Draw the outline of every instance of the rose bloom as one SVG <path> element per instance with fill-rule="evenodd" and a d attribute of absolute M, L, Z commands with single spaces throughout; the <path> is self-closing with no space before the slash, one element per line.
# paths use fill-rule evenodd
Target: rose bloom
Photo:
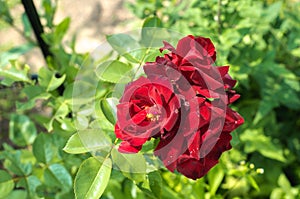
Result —
<path fill-rule="evenodd" d="M 118 120 L 115 126 L 116 137 L 122 140 L 119 149 L 120 152 L 134 153 L 139 151 L 144 143 L 152 137 L 166 137 L 177 132 L 172 132 L 173 128 L 179 119 L 178 115 L 180 106 L 179 100 L 175 94 L 169 81 L 165 78 L 160 77 L 149 79 L 141 77 L 137 80 L 132 82 L 126 86 L 123 96 L 120 100 L 120 104 L 117 107 L 117 116 Z"/>
<path fill-rule="evenodd" d="M 138 152 L 144 143 L 152 137 L 159 139 L 159 142 L 153 153 L 159 157 L 167 168 L 173 172 L 176 170 L 191 179 L 196 179 L 205 175 L 213 166 L 217 164 L 220 157 L 223 152 L 231 148 L 230 142 L 231 138 L 230 133 L 244 122 L 243 118 L 236 112 L 231 109 L 228 105 L 238 99 L 239 95 L 232 89 L 237 82 L 231 78 L 228 73 L 229 66 L 217 67 L 213 65 L 216 59 L 216 55 L 215 48 L 210 39 L 201 37 L 195 37 L 190 35 L 181 39 L 178 43 L 176 49 L 168 43 L 164 41 L 164 47 L 159 50 L 167 50 L 171 51 L 162 57 L 157 57 L 155 62 L 149 62 L 144 65 L 144 70 L 148 78 L 143 77 L 133 82 L 126 87 L 122 98 L 117 108 L 117 114 L 118 120 L 115 130 L 117 137 L 122 140 L 119 150 L 123 152 Z"/>

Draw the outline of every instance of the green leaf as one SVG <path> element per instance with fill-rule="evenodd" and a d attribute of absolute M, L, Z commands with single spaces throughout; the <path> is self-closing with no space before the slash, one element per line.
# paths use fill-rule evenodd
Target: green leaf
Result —
<path fill-rule="evenodd" d="M 79 131 L 71 136 L 63 150 L 68 153 L 75 154 L 85 153 L 87 152 L 105 149 L 110 149 L 112 146 L 111 140 L 100 130 L 102 129 L 85 129 L 87 130 L 83 130 Z"/>
<path fill-rule="evenodd" d="M 118 102 L 116 98 L 105 98 L 100 101 L 100 106 L 103 113 L 106 118 L 111 124 L 115 125 L 116 121 L 116 104 L 118 104 Z"/>
<path fill-rule="evenodd" d="M 1 53 L 0 58 L 0 67 L 3 67 L 3 66 L 8 64 L 10 60 L 15 60 L 19 58 L 22 55 L 26 53 L 35 47 L 35 44 L 31 43 L 27 43 L 20 46 L 14 47 L 7 51 L 3 53 Z M 12 76 L 10 77 L 13 79 L 18 78 L 22 78 L 21 80 L 15 80 L 18 81 L 24 81 L 22 80 L 23 78 L 24 76 L 17 75 L 15 72 L 17 71 L 13 71 L 8 74 Z M 2 69 L 0 68 L 0 72 L 2 73 Z M 27 79 L 26 80 L 27 82 Z"/>
<path fill-rule="evenodd" d="M 207 175 L 209 184 L 209 189 L 210 195 L 214 196 L 216 193 L 223 180 L 224 176 L 225 176 L 224 169 L 223 170 L 221 163 L 210 170 Z"/>
<path fill-rule="evenodd" d="M 151 47 L 157 48 L 162 45 L 164 40 L 167 40 L 168 32 L 164 29 L 162 29 L 163 25 L 161 21 L 158 17 L 154 16 L 152 17 L 148 17 L 144 22 L 142 29 L 142 33 L 141 44 L 148 48 Z M 155 51 L 158 52 L 160 51 Z"/>
<path fill-rule="evenodd" d="M 44 172 L 44 176 L 45 184 L 51 187 L 57 187 L 66 192 L 70 190 L 72 186 L 72 178 L 71 176 L 64 166 L 59 164 L 51 164 Z"/>
<path fill-rule="evenodd" d="M 142 27 L 144 28 L 145 27 L 163 27 L 163 25 L 161 21 L 157 16 L 152 16 L 154 17 L 150 17 L 146 18 L 144 22 Z"/>
<path fill-rule="evenodd" d="M 41 184 L 40 180 L 35 176 L 31 175 L 30 176 L 26 176 L 19 181 L 17 186 L 20 187 L 24 187 L 26 189 L 28 198 L 37 198 L 36 193 L 36 188 Z"/>
<path fill-rule="evenodd" d="M 124 63 L 117 60 L 113 60 L 115 61 L 109 61 L 105 62 L 99 66 L 98 67 L 96 71 L 97 76 L 102 80 L 105 81 L 115 83 L 126 83 L 130 81 L 131 81 L 131 74 L 130 72 L 132 68 L 130 65 Z"/>
<path fill-rule="evenodd" d="M 45 67 L 42 67 L 39 71 L 38 76 L 39 74 L 39 81 L 40 85 L 46 89 L 46 91 L 52 91 L 59 87 L 61 85 L 62 85 L 66 77 L 65 73 L 63 76 L 62 76 L 58 78 L 56 77 L 55 73 L 51 71 Z"/>
<path fill-rule="evenodd" d="M 70 17 L 68 17 L 66 18 L 55 27 L 54 35 L 55 39 L 55 43 L 60 43 L 67 31 L 69 27 L 71 21 Z"/>
<path fill-rule="evenodd" d="M 150 188 L 152 192 L 157 198 L 161 198 L 162 188 L 162 179 L 161 174 L 157 171 L 153 171 L 148 174 L 149 184 Z"/>
<path fill-rule="evenodd" d="M 0 170 L 0 198 L 4 198 L 5 197 L 12 191 L 14 187 L 14 183 L 11 177 L 6 171 L 2 170 Z"/>
<path fill-rule="evenodd" d="M 278 102 L 274 101 L 276 100 L 270 99 L 270 97 L 266 95 L 265 95 L 263 100 L 260 102 L 258 110 L 253 121 L 253 124 L 257 124 L 260 121 L 274 108 L 278 106 Z"/>
<path fill-rule="evenodd" d="M 15 198 L 20 199 L 28 199 L 27 196 L 27 195 L 26 191 L 22 190 L 15 190 L 13 191 L 8 195 L 4 198 L 7 199 L 17 199 Z"/>
<path fill-rule="evenodd" d="M 65 119 L 66 115 L 69 113 L 69 109 L 67 104 L 63 103 L 61 104 L 60 104 L 58 108 L 57 109 L 57 110 L 54 115 L 50 120 L 49 122 L 45 124 L 45 126 L 49 132 L 53 130 L 53 123 L 55 119 L 58 121 L 62 120 L 60 119 Z"/>
<path fill-rule="evenodd" d="M 260 189 L 257 183 L 253 177 L 249 175 L 247 175 L 246 178 L 247 180 L 256 191 L 260 191 Z"/>
<path fill-rule="evenodd" d="M 183 198 L 179 196 L 178 193 L 177 193 L 167 186 L 162 186 L 162 198 L 167 199 L 181 199 Z"/>
<path fill-rule="evenodd" d="M 38 135 L 34 142 L 32 147 L 32 151 L 37 160 L 38 161 L 47 164 L 52 160 L 53 156 L 53 151 L 52 136 L 49 134 L 42 133 Z"/>
<path fill-rule="evenodd" d="M 291 54 L 297 57 L 300 57 L 300 48 L 295 48 L 297 49 L 293 49 L 291 52 Z"/>
<path fill-rule="evenodd" d="M 95 158 L 91 157 L 83 162 L 80 167 L 75 179 L 74 187 L 75 197 L 78 199 L 89 199 L 100 198 L 104 191 L 109 181 L 110 176 L 112 167 L 112 163 L 110 159 L 107 159 L 102 163 Z"/>
<path fill-rule="evenodd" d="M 24 33 L 26 37 L 30 37 L 31 35 L 31 26 L 27 16 L 26 13 L 23 13 L 22 16 L 22 22 L 24 29 Z"/>
<path fill-rule="evenodd" d="M 0 77 L 4 77 L 4 80 L 1 81 L 1 84 L 8 86 L 17 81 L 21 81 L 30 83 L 31 82 L 29 78 L 28 77 L 29 66 L 25 65 L 24 68 L 21 68 L 18 64 L 13 62 L 10 66 L 6 66 L 6 67 L 0 65 Z M 1 62 L 1 58 L 0 56 L 0 60 Z"/>
<path fill-rule="evenodd" d="M 0 19 L 1 19 L 8 23 L 9 24 L 13 24 L 13 19 L 10 13 L 10 10 L 8 5 L 6 1 L 2 1 L 2 0 L 0 2 Z"/>
<path fill-rule="evenodd" d="M 9 127 L 9 137 L 16 145 L 21 146 L 27 146 L 33 143 L 34 140 L 37 135 L 37 131 L 35 126 L 34 124 L 27 116 L 23 115 L 12 114 L 10 118 Z"/>
<path fill-rule="evenodd" d="M 114 147 L 111 153 L 113 162 L 123 174 L 123 175 L 132 180 L 136 182 L 141 182 L 145 180 L 146 174 L 146 163 L 145 159 L 142 154 L 129 154 L 121 153 L 116 149 Z"/>
<path fill-rule="evenodd" d="M 26 95 L 28 99 L 28 101 L 23 103 L 20 102 L 16 102 L 16 106 L 18 111 L 22 111 L 30 109 L 34 107 L 35 105 L 36 100 L 39 99 L 47 100 L 48 99 L 51 97 L 51 94 L 44 91 L 45 90 L 41 87 L 36 85 L 30 85 L 28 86 L 27 86 L 22 90 Z"/>
<path fill-rule="evenodd" d="M 114 34 L 106 37 L 107 40 L 114 50 L 116 50 L 119 54 L 123 56 L 130 61 L 134 62 L 135 63 L 139 63 L 141 59 L 143 56 L 143 51 L 139 51 L 141 50 L 141 47 L 139 43 L 133 38 L 129 35 L 125 34 Z"/>
<path fill-rule="evenodd" d="M 273 5 L 268 6 L 268 7 L 264 12 L 262 18 L 262 19 L 267 21 L 270 22 L 274 21 L 279 14 L 281 9 L 282 3 L 283 2 L 278 1 L 278 2 L 271 4 Z"/>
<path fill-rule="evenodd" d="M 278 184 L 281 188 L 287 192 L 291 189 L 291 185 L 289 181 L 285 175 L 286 174 L 281 174 L 278 179 Z"/>
<path fill-rule="evenodd" d="M 247 153 L 251 153 L 255 151 L 259 152 L 260 153 L 264 156 L 268 158 L 284 162 L 286 161 L 285 157 L 283 156 L 283 152 L 280 146 L 276 145 L 272 143 L 271 138 L 264 135 L 261 129 L 254 130 L 248 129 L 240 136 L 241 141 L 246 144 L 245 145 L 244 151 Z"/>
<path fill-rule="evenodd" d="M 5 158 L 4 166 L 5 168 L 18 176 L 25 176 L 29 175 L 32 171 L 32 165 L 29 163 L 22 163 L 21 160 L 21 151 L 14 151 L 7 149 L 7 147 L 4 148 L 6 148 L 4 152 L 3 154 Z"/>

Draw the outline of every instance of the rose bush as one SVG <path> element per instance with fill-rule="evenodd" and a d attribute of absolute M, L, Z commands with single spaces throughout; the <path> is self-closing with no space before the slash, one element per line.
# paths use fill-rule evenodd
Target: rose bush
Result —
<path fill-rule="evenodd" d="M 230 133 L 244 122 L 242 117 L 236 112 L 227 106 L 238 99 L 239 95 L 232 89 L 237 82 L 231 78 L 228 73 L 229 66 L 216 67 L 213 65 L 216 59 L 216 55 L 215 48 L 210 39 L 202 37 L 195 37 L 190 35 L 179 40 L 176 49 L 170 44 L 164 41 L 164 47 L 159 51 L 167 50 L 171 51 L 162 57 L 157 57 L 155 62 L 149 62 L 144 65 L 144 70 L 148 78 L 142 77 L 128 85 L 125 89 L 124 94 L 117 108 L 117 116 L 118 120 L 115 129 L 116 136 L 122 140 L 118 151 L 130 153 L 138 152 L 146 141 L 152 138 L 158 138 L 159 142 L 157 146 L 154 150 L 154 154 L 159 157 L 167 168 L 173 172 L 176 170 L 189 178 L 196 179 L 202 177 L 215 165 L 223 152 L 231 148 L 230 142 L 231 138 Z"/>

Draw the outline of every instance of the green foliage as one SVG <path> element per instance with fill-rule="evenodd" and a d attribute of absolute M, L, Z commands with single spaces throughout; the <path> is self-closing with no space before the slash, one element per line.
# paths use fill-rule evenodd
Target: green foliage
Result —
<path fill-rule="evenodd" d="M 82 198 L 86 199 L 91 198 L 99 198 L 103 193 L 108 183 L 110 176 L 111 172 L 112 164 L 110 159 L 107 159 L 102 163 L 98 160 L 93 157 L 90 158 L 84 161 L 80 167 L 75 179 L 75 183 L 74 185 L 76 198 L 80 199 Z"/>
<path fill-rule="evenodd" d="M 0 93 L 6 100 L 0 102 L 1 113 L 0 122 L 7 121 L 8 129 L 4 129 L 1 142 L 0 198 L 90 198 L 169 199 L 184 198 L 193 199 L 204 198 L 208 199 L 229 198 L 298 198 L 300 193 L 300 146 L 299 137 L 300 123 L 299 119 L 300 109 L 300 53 L 299 49 L 300 22 L 299 18 L 300 4 L 296 2 L 280 0 L 263 1 L 259 0 L 243 1 L 230 1 L 226 0 L 212 1 L 193 0 L 189 1 L 173 1 L 137 0 L 126 5 L 135 15 L 143 20 L 142 29 L 139 36 L 123 33 L 106 36 L 112 51 L 97 61 L 88 55 L 78 54 L 75 50 L 75 37 L 68 46 L 62 42 L 71 22 L 68 17 L 57 24 L 53 21 L 58 1 L 50 0 L 43 0 L 40 14 L 44 27 L 48 30 L 42 37 L 49 46 L 52 55 L 47 58 L 47 66 L 40 69 L 37 80 L 31 78 L 30 67 L 15 60 L 21 55 L 32 49 L 36 45 L 28 38 L 33 34 L 26 15 L 22 15 L 24 34 L 28 40 L 27 44 L 13 48 L 0 55 L 0 88 L 18 90 L 11 95 Z M 218 165 L 212 169 L 206 176 L 196 181 L 188 179 L 176 173 L 172 173 L 163 168 L 154 170 L 162 164 L 150 155 L 155 144 L 151 141 L 142 149 L 147 155 L 119 153 L 115 146 L 119 143 L 114 134 L 114 125 L 116 121 L 116 105 L 126 83 L 141 75 L 139 70 L 145 62 L 152 61 L 159 55 L 158 48 L 162 46 L 161 40 L 165 39 L 171 43 L 176 43 L 181 34 L 170 33 L 169 28 L 184 34 L 191 34 L 211 37 L 217 49 L 218 64 L 230 64 L 230 73 L 239 83 L 236 89 L 242 95 L 233 108 L 239 111 L 245 119 L 245 124 L 233 133 L 232 150 L 223 154 Z M 8 1 L 0 0 L 0 19 L 13 26 L 14 20 L 11 16 Z M 10 100 L 15 93 L 20 100 L 16 102 Z M 167 28 L 158 30 L 152 27 Z"/>

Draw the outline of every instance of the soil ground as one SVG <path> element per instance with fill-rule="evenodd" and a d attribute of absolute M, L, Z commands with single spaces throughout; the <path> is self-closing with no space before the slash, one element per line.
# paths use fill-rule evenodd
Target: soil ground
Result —
<path fill-rule="evenodd" d="M 58 9 L 55 18 L 55 22 L 58 23 L 63 19 L 68 16 L 71 18 L 70 28 L 66 37 L 66 42 L 71 39 L 72 35 L 77 34 L 77 41 L 76 48 L 78 52 L 90 52 L 98 46 L 104 39 L 105 35 L 127 31 L 131 30 L 133 25 L 132 21 L 137 21 L 129 11 L 125 7 L 125 1 L 123 0 L 58 0 Z M 26 42 L 22 36 L 14 28 L 5 28 L 0 30 L 0 46 L 17 46 Z M 39 49 L 37 48 L 26 54 L 22 59 L 25 63 L 29 64 L 32 72 L 36 72 L 41 67 L 45 65 L 42 55 Z M 22 5 L 16 5 L 12 10 L 12 15 L 20 29 L 22 29 L 21 16 L 24 11 Z M 37 9 L 40 9 L 40 0 L 34 0 Z"/>

